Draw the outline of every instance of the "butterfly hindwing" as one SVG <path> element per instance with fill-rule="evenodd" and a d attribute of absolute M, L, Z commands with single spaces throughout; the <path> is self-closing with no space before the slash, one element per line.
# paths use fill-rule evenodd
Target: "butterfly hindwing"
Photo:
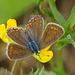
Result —
<path fill-rule="evenodd" d="M 40 49 L 42 49 L 48 47 L 50 45 L 54 44 L 56 41 L 57 40 L 63 35 L 64 31 L 64 29 L 62 27 L 55 23 L 48 23 L 42 35 L 40 42 Z"/>
<path fill-rule="evenodd" d="M 7 49 L 6 53 L 9 59 L 11 60 L 22 59 L 32 55 L 33 54 L 29 49 L 29 48 L 22 47 L 22 46 L 11 43 L 9 43 L 7 47 Z"/>

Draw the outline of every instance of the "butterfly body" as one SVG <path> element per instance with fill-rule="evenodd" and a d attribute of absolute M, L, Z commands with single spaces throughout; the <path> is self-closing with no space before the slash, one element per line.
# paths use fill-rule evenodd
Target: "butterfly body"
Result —
<path fill-rule="evenodd" d="M 37 55 L 39 55 L 39 48 L 37 44 L 32 38 L 30 34 L 26 31 L 25 31 L 27 39 L 28 39 L 28 46 L 32 52 L 36 54 Z"/>
<path fill-rule="evenodd" d="M 29 42 L 29 47 L 33 53 L 34 52 L 37 56 L 38 54 L 39 49 L 37 43 L 36 45 L 35 41 L 31 40 L 33 41 Z"/>

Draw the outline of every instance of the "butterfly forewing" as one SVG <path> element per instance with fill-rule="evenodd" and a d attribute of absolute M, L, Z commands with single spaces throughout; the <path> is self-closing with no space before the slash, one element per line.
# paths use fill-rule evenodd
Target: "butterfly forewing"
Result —
<path fill-rule="evenodd" d="M 7 31 L 7 33 L 8 37 L 9 37 L 14 41 L 20 45 L 26 47 L 28 42 L 28 40 L 25 33 L 25 30 L 24 30 L 20 28 L 9 28 Z"/>
<path fill-rule="evenodd" d="M 32 37 L 35 42 L 39 41 L 42 34 L 43 28 L 43 24 L 44 26 L 43 22 L 44 24 L 43 19 L 42 17 L 38 15 L 39 16 L 35 16 L 32 18 L 31 19 L 28 23 L 28 24 L 26 28 L 26 29 Z"/>
<path fill-rule="evenodd" d="M 9 43 L 7 47 L 7 49 L 6 53 L 9 59 L 14 60 L 18 59 L 22 59 L 32 55 L 33 54 L 29 49 L 29 48 L 22 47 L 22 46 L 11 43 Z"/>
<path fill-rule="evenodd" d="M 40 41 L 40 49 L 42 49 L 48 47 L 50 45 L 51 45 L 57 41 L 55 40 L 57 40 L 63 35 L 64 31 L 64 29 L 62 27 L 55 23 L 48 23 L 42 35 L 42 37 Z"/>

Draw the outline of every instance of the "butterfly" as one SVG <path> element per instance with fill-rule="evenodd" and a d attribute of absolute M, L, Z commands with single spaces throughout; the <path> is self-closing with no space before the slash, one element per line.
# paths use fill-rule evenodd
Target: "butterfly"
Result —
<path fill-rule="evenodd" d="M 55 23 L 48 23 L 44 29 L 44 22 L 43 18 L 39 15 L 35 15 L 37 16 L 32 17 L 29 21 L 25 28 L 9 28 L 7 31 L 7 36 L 15 42 L 16 43 L 9 43 L 7 46 L 6 54 L 10 60 L 13 60 L 26 58 L 34 54 L 34 53 L 39 56 L 40 53 L 42 49 L 43 49 L 55 43 L 57 39 L 58 40 L 64 33 L 64 31 L 63 27 L 62 27 L 59 25 Z"/>

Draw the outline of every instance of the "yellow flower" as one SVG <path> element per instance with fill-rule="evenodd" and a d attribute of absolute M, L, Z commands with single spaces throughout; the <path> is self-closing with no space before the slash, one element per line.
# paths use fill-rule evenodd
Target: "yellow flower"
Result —
<path fill-rule="evenodd" d="M 53 56 L 53 52 L 52 51 L 48 51 L 48 50 L 51 46 L 50 44 L 50 46 L 42 50 L 41 51 L 39 55 L 39 56 L 35 54 L 32 56 L 34 57 L 38 60 L 43 63 L 45 63 L 49 61 L 50 61 Z"/>
<path fill-rule="evenodd" d="M 6 35 L 7 29 L 8 29 L 12 27 L 17 27 L 17 24 L 15 20 L 13 19 L 9 19 L 7 22 L 7 28 L 5 28 L 5 24 L 0 25 L 0 37 L 5 43 L 14 42 Z"/>

